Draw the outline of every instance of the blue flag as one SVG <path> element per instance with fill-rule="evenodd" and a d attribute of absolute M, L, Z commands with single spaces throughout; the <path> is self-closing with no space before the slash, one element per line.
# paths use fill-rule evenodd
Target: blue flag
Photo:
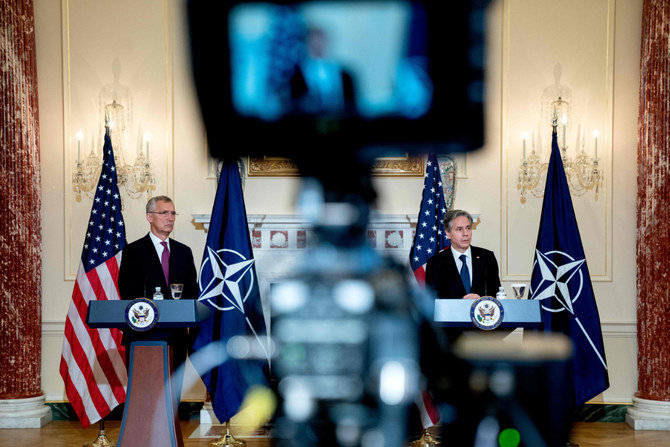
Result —
<path fill-rule="evenodd" d="M 557 141 L 557 135 L 555 127 L 552 137 L 552 148 L 547 175 L 544 198 L 530 286 L 530 298 L 541 300 L 542 315 L 545 331 L 561 332 L 569 336 L 574 345 L 573 372 L 574 405 L 579 406 L 609 388 L 609 381 L 599 316 L 574 210 Z"/>
<path fill-rule="evenodd" d="M 239 172 L 237 163 L 224 163 L 211 215 L 209 230 L 199 276 L 200 292 L 199 301 L 214 309 L 213 316 L 201 324 L 199 334 L 193 347 L 196 352 L 207 349 L 216 351 L 215 356 L 222 361 L 208 366 L 197 360 L 192 363 L 202 378 L 211 398 L 213 409 L 220 422 L 225 422 L 237 413 L 249 386 L 264 381 L 263 366 L 264 362 L 248 358 L 233 358 L 225 346 L 232 337 L 241 336 L 260 349 L 251 350 L 264 352 L 266 330 L 253 255 Z"/>
<path fill-rule="evenodd" d="M 425 270 L 428 259 L 450 246 L 443 225 L 443 220 L 447 212 L 438 162 L 435 154 L 431 153 L 428 157 L 423 190 L 415 237 L 409 256 L 410 266 L 418 282 L 422 287 L 425 283 Z"/>

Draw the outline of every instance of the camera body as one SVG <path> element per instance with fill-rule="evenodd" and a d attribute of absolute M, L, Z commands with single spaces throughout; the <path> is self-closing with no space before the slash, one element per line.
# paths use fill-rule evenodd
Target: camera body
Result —
<path fill-rule="evenodd" d="M 188 6 L 195 83 L 207 131 L 209 151 L 213 157 L 230 159 L 248 155 L 289 157 L 303 167 L 325 150 L 333 150 L 344 159 L 364 158 L 368 164 L 376 157 L 391 154 L 466 151 L 479 148 L 483 143 L 484 68 L 485 48 L 484 26 L 486 1 L 440 2 L 425 0 L 312 0 L 226 1 L 190 0 Z"/>

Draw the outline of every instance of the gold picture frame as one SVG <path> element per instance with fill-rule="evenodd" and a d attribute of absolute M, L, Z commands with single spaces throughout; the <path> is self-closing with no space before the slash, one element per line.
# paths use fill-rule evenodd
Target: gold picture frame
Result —
<path fill-rule="evenodd" d="M 372 176 L 396 176 L 419 177 L 424 176 L 424 161 L 422 156 L 413 156 L 406 154 L 405 156 L 395 157 L 385 157 L 377 158 L 372 168 Z M 275 177 L 294 177 L 300 175 L 297 166 L 290 158 L 278 157 L 262 156 L 264 157 L 248 157 L 248 177 L 260 176 Z"/>

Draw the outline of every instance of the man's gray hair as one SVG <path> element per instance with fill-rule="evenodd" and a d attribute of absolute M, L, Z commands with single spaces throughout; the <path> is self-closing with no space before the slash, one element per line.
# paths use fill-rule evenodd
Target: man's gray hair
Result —
<path fill-rule="evenodd" d="M 451 232 L 453 220 L 457 218 L 462 216 L 467 217 L 472 226 L 473 219 L 470 213 L 464 210 L 452 209 L 447 212 L 443 222 L 446 231 Z"/>
<path fill-rule="evenodd" d="M 167 196 L 161 195 L 162 196 L 157 196 L 153 197 L 147 202 L 146 207 L 146 213 L 148 213 L 153 212 L 156 208 L 156 202 L 163 202 L 172 203 L 172 199 Z"/>

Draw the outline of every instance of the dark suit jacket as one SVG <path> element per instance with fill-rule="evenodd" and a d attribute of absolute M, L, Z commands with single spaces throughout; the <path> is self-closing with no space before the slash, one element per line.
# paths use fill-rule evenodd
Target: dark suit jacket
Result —
<path fill-rule="evenodd" d="M 342 93 L 343 109 L 338 111 L 334 110 L 324 110 L 319 99 L 309 88 L 303 70 L 299 64 L 294 67 L 294 73 L 289 82 L 291 97 L 297 110 L 292 110 L 295 112 L 321 113 L 328 112 L 337 112 L 345 114 L 350 114 L 355 112 L 355 88 L 354 79 L 348 71 L 342 68 L 340 72 L 340 76 L 342 84 Z"/>
<path fill-rule="evenodd" d="M 464 410 L 457 420 L 462 423 L 470 412 L 467 402 L 472 402 L 472 397 L 468 383 L 473 366 L 459 356 L 455 356 L 451 350 L 456 340 L 468 329 L 440 327 L 439 331 L 423 328 L 421 342 L 421 366 L 429 387 L 438 401 L 463 402 Z M 426 285 L 432 287 L 439 298 L 460 299 L 467 294 L 450 247 L 429 259 L 426 266 Z M 500 284 L 497 261 L 493 252 L 482 248 L 471 246 L 472 260 L 472 281 L 471 292 L 483 296 L 495 296 Z M 445 353 L 445 342 L 448 348 Z"/>
<path fill-rule="evenodd" d="M 152 298 L 155 288 L 160 286 L 165 300 L 172 299 L 169 286 L 165 280 L 160 260 L 148 232 L 147 235 L 127 245 L 123 250 L 118 280 L 119 292 L 121 299 L 129 300 L 141 297 Z M 169 277 L 170 283 L 179 283 L 184 284 L 182 299 L 197 299 L 199 295 L 199 289 L 196 270 L 191 249 L 187 246 L 170 238 L 169 244 L 170 252 L 170 264 Z M 172 365 L 175 369 L 185 361 L 188 349 L 190 349 L 198 332 L 198 328 L 188 329 L 170 329 L 170 341 L 173 347 Z M 128 350 L 131 340 L 124 330 L 123 343 Z M 180 396 L 182 377 L 174 379 L 178 390 L 176 397 Z M 134 334 L 134 338 L 150 337 L 153 330 L 140 334 Z"/>
<path fill-rule="evenodd" d="M 155 287 L 160 287 L 165 299 L 172 299 L 169 286 L 165 280 L 160 260 L 149 234 L 127 245 L 123 250 L 118 282 L 121 299 L 133 299 L 139 297 L 151 298 L 155 291 Z M 170 238 L 169 244 L 170 248 L 170 283 L 179 283 L 184 284 L 182 299 L 197 299 L 199 292 L 197 281 L 197 275 L 192 253 L 189 247 Z"/>
<path fill-rule="evenodd" d="M 431 286 L 436 292 L 439 298 L 461 298 L 467 294 L 461 280 L 459 271 L 450 248 L 448 248 L 428 260 L 426 267 L 426 284 Z M 498 275 L 498 264 L 493 252 L 479 247 L 471 246 L 472 256 L 472 278 L 471 293 L 475 293 L 481 296 L 495 296 L 501 284 Z"/>

